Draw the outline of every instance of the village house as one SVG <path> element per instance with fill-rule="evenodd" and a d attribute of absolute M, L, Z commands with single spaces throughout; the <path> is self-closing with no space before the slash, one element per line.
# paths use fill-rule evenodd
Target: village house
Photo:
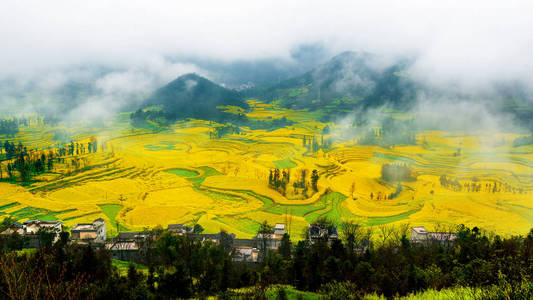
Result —
<path fill-rule="evenodd" d="M 23 236 L 27 237 L 27 247 L 32 248 L 40 248 L 41 244 L 38 233 L 42 231 L 47 231 L 55 234 L 53 240 L 53 244 L 59 240 L 62 229 L 62 222 L 58 221 L 49 221 L 33 220 L 29 220 L 22 223 L 23 230 L 24 232 Z"/>
<path fill-rule="evenodd" d="M 193 228 L 190 227 L 182 224 L 169 224 L 167 228 L 167 230 L 175 234 L 182 235 L 189 234 L 193 233 Z"/>
<path fill-rule="evenodd" d="M 259 252 L 260 252 L 257 248 L 257 244 L 255 240 L 249 239 L 233 239 L 233 249 L 231 255 L 233 261 L 239 262 L 243 262 L 256 263 L 259 258 Z"/>
<path fill-rule="evenodd" d="M 71 240 L 79 244 L 86 244 L 105 243 L 107 237 L 106 234 L 106 225 L 104 219 L 99 218 L 90 223 L 86 223 L 76 224 L 71 230 Z"/>
<path fill-rule="evenodd" d="M 259 233 L 253 238 L 261 249 L 262 245 L 260 244 L 265 243 L 266 247 L 272 250 L 276 250 L 280 247 L 281 241 L 286 231 L 285 230 L 285 224 L 281 223 L 277 223 L 273 228 L 272 232 L 270 233 Z"/>
<path fill-rule="evenodd" d="M 106 248 L 110 251 L 112 259 L 116 259 L 130 261 L 139 261 L 146 251 L 155 245 L 153 243 L 155 236 L 153 232 L 119 232 L 117 236 L 110 242 L 106 244 Z"/>
<path fill-rule="evenodd" d="M 276 223 L 273 231 L 274 235 L 280 236 L 283 237 L 283 236 L 286 232 L 285 228 L 285 224 L 281 223 Z"/>
<path fill-rule="evenodd" d="M 338 232 L 336 227 L 332 225 L 316 223 L 314 224 L 310 224 L 308 233 L 309 235 L 309 239 L 311 243 L 314 243 L 319 240 L 326 240 L 328 243 L 336 239 L 338 239 Z"/>
<path fill-rule="evenodd" d="M 6 229 L 0 233 L 0 234 L 5 235 L 10 235 L 15 233 L 19 235 L 24 235 L 24 232 L 23 225 L 17 222 L 14 222 Z"/>
<path fill-rule="evenodd" d="M 45 229 L 49 229 L 55 232 L 59 235 L 62 231 L 62 222 L 58 221 L 49 221 L 33 220 L 29 220 L 22 223 L 26 235 L 27 234 L 35 234 L 40 231 L 38 230 Z"/>
<path fill-rule="evenodd" d="M 457 235 L 453 233 L 437 232 L 428 232 L 426 228 L 422 226 L 417 227 L 411 227 L 411 243 L 422 243 L 435 242 L 442 243 L 453 242 L 457 237 Z"/>
<path fill-rule="evenodd" d="M 110 251 L 112 259 L 115 259 L 127 261 L 139 261 L 140 258 L 139 251 L 140 248 L 138 243 L 132 240 L 130 241 L 118 241 L 106 244 L 106 248 Z"/>
<path fill-rule="evenodd" d="M 208 241 L 211 242 L 216 243 L 220 243 L 225 237 L 232 245 L 234 238 L 235 240 L 235 234 L 231 233 L 233 234 L 224 233 L 220 232 L 222 233 L 212 234 L 190 234 L 189 236 L 193 239 L 199 240 L 199 241 L 203 243 Z"/>

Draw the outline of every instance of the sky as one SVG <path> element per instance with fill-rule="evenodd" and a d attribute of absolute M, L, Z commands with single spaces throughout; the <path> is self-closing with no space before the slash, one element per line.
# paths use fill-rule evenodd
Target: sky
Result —
<path fill-rule="evenodd" d="M 83 71 L 72 71 L 72 66 L 85 66 L 98 65 L 122 70 L 105 78 L 97 78 L 97 88 L 107 95 L 124 91 L 132 93 L 159 85 L 187 72 L 195 72 L 208 76 L 210 72 L 188 61 L 179 61 L 183 57 L 195 57 L 225 62 L 274 58 L 290 62 L 293 51 L 302 45 L 323 45 L 332 55 L 347 50 L 366 51 L 387 57 L 416 56 L 417 61 L 410 71 L 414 77 L 439 85 L 459 85 L 465 89 L 486 89 L 495 80 L 518 80 L 527 85 L 533 84 L 533 1 L 477 1 L 433 1 L 421 0 L 381 1 L 136 1 L 132 0 L 102 1 L 55 1 L 6 0 L 0 3 L 0 79 L 13 78 L 19 83 L 37 77 L 43 89 L 60 85 L 73 76 L 83 76 Z"/>
<path fill-rule="evenodd" d="M 4 41 L 1 46 L 0 67 L 2 74 L 30 72 L 64 65 L 95 62 L 114 64 L 142 63 L 155 57 L 179 55 L 196 55 L 225 60 L 273 57 L 288 57 L 291 50 L 301 44 L 321 42 L 335 50 L 362 50 L 393 55 L 408 53 L 420 54 L 429 69 L 433 68 L 443 75 L 455 72 L 457 68 L 471 68 L 486 72 L 498 66 L 505 73 L 523 72 L 532 67 L 533 23 L 531 1 L 348 1 L 99 1 L 34 1 L 20 0 L 16 1 L 2 1 L 0 5 L 0 40 Z"/>

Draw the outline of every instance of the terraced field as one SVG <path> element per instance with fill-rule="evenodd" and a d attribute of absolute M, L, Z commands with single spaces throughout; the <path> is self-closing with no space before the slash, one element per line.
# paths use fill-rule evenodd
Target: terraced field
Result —
<path fill-rule="evenodd" d="M 335 142 L 332 147 L 313 152 L 303 145 L 303 136 L 320 136 L 325 124 L 318 122 L 319 114 L 283 109 L 256 101 L 250 101 L 252 110 L 246 114 L 252 119 L 263 120 L 284 116 L 295 124 L 276 130 L 254 130 L 243 128 L 244 133 L 225 136 L 219 139 L 210 139 L 211 122 L 192 120 L 180 122 L 167 128 L 145 129 L 132 129 L 124 115 L 98 129 L 81 126 L 70 129 L 80 141 L 96 135 L 106 146 L 105 150 L 79 157 L 84 163 L 82 168 L 73 169 L 66 163 L 57 165 L 55 172 L 40 176 L 29 186 L 5 182 L 0 183 L 0 217 L 11 216 L 18 220 L 32 219 L 61 220 L 69 227 L 101 217 L 106 220 L 110 237 L 120 230 L 137 230 L 176 223 L 199 224 L 208 232 L 217 232 L 222 229 L 244 238 L 253 236 L 263 221 L 288 223 L 293 238 L 298 239 L 306 226 L 317 219 L 325 217 L 337 223 L 352 220 L 368 226 L 408 223 L 431 228 L 439 224 L 467 224 L 506 234 L 524 233 L 533 226 L 533 146 L 513 148 L 512 143 L 517 134 L 480 132 L 476 135 L 451 132 L 422 132 L 417 135 L 418 145 L 387 147 L 356 145 L 353 137 L 333 136 Z M 55 141 L 53 132 L 62 129 L 39 124 L 23 127 L 15 138 L 0 137 L 29 145 L 38 150 L 54 148 L 60 141 Z M 411 166 L 417 179 L 400 183 L 402 191 L 391 197 L 398 188 L 398 183 L 389 183 L 381 180 L 381 166 L 386 163 L 401 163 Z M 289 185 L 284 193 L 269 187 L 269 170 L 278 168 L 290 173 Z M 310 187 L 310 174 L 316 168 L 319 178 L 316 192 L 309 188 L 305 193 L 294 185 L 301 181 L 302 170 L 307 170 L 306 184 Z M 452 178 L 466 188 L 457 191 L 441 185 L 440 179 L 443 175 Z M 470 184 L 484 186 L 478 192 L 471 192 L 465 187 Z M 487 187 L 496 183 L 502 188 L 498 193 Z M 460 155 L 454 153 L 461 147 Z"/>

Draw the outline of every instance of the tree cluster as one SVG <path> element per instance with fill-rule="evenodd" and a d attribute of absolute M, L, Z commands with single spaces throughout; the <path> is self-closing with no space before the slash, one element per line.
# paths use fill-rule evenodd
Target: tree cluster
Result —
<path fill-rule="evenodd" d="M 30 151 L 20 143 L 17 145 L 6 140 L 0 150 L 5 150 L 5 158 L 9 161 L 6 165 L 5 171 L 9 179 L 11 180 L 15 179 L 15 172 L 18 172 L 21 181 L 26 182 L 31 180 L 32 176 L 44 173 L 45 171 L 49 171 L 53 169 L 55 158 L 52 151 L 44 151 L 40 152 Z M 2 164 L 0 164 L 0 179 L 4 179 L 4 170 Z"/>
<path fill-rule="evenodd" d="M 56 162 L 64 161 L 64 156 L 74 156 L 83 155 L 87 153 L 94 153 L 98 151 L 98 142 L 96 138 L 92 137 L 89 142 L 85 143 L 72 142 L 64 146 L 55 149 L 39 151 L 29 150 L 20 143 L 16 146 L 13 142 L 5 141 L 2 145 L 0 142 L 0 154 L 4 152 L 3 156 L 7 161 L 5 169 L 0 162 L 0 179 L 4 178 L 4 171 L 10 180 L 15 180 L 17 173 L 21 181 L 25 183 L 31 181 L 33 176 L 52 171 Z M 76 158 L 72 160 L 72 165 L 79 168 L 79 160 Z"/>
<path fill-rule="evenodd" d="M 312 170 L 311 174 L 309 178 L 309 183 L 307 177 L 309 172 L 306 168 L 299 171 L 300 177 L 292 181 L 292 187 L 295 194 L 300 192 L 304 195 L 306 195 L 309 189 L 309 184 L 314 192 L 318 192 L 318 181 L 320 176 L 317 170 Z M 290 169 L 285 169 L 281 170 L 277 168 L 270 171 L 269 176 L 269 187 L 278 191 L 283 195 L 286 195 L 287 189 L 290 185 L 291 179 L 291 173 Z"/>
<path fill-rule="evenodd" d="M 518 147 L 533 144 L 533 137 L 530 133 L 530 135 L 516 138 L 513 142 L 513 147 Z"/>
<path fill-rule="evenodd" d="M 0 153 L 5 152 L 4 157 L 6 160 L 10 160 L 16 157 L 19 153 L 27 151 L 26 147 L 24 147 L 20 142 L 18 143 L 20 144 L 16 145 L 12 142 L 10 142 L 7 140 L 3 143 L 4 144 L 0 143 Z"/>
<path fill-rule="evenodd" d="M 308 149 L 309 151 L 316 152 L 320 149 L 330 149 L 333 143 L 333 140 L 331 136 L 327 136 L 321 135 L 320 139 L 318 138 L 314 135 L 304 135 L 302 138 L 302 145 Z M 329 126 L 327 130 L 329 133 Z"/>
<path fill-rule="evenodd" d="M 15 178 L 14 171 L 17 171 L 19 175 L 22 182 L 29 182 L 33 176 L 41 174 L 47 171 L 52 171 L 55 159 L 55 158 L 52 152 L 49 152 L 47 156 L 44 152 L 40 153 L 32 153 L 20 152 L 14 162 L 7 164 L 7 173 L 10 179 Z M 0 174 L 2 173 L 0 170 Z"/>
<path fill-rule="evenodd" d="M 290 181 L 290 170 L 281 170 L 277 168 L 273 170 L 270 170 L 269 179 L 269 187 L 274 189 L 285 195 L 286 191 L 287 185 Z"/>
<path fill-rule="evenodd" d="M 501 192 L 514 193 L 523 194 L 528 192 L 522 188 L 517 188 L 510 185 L 506 183 L 503 184 L 497 181 L 491 182 L 480 182 L 476 179 L 471 181 L 467 181 L 461 184 L 457 178 L 449 177 L 445 175 L 440 175 L 440 183 L 442 187 L 455 191 L 474 192 L 500 193 Z"/>
<path fill-rule="evenodd" d="M 1 119 L 0 122 L 0 135 L 4 135 L 13 136 L 19 131 L 19 125 L 22 121 L 15 118 L 13 119 Z"/>
<path fill-rule="evenodd" d="M 506 294 L 508 299 L 529 299 L 533 294 L 532 282 L 533 266 L 533 228 L 527 236 L 516 236 L 505 238 L 485 234 L 477 228 L 460 227 L 453 243 L 442 243 L 412 244 L 404 232 L 386 226 L 373 233 L 354 223 L 343 227 L 343 238 L 328 242 L 324 239 L 311 243 L 306 239 L 293 245 L 289 236 L 285 235 L 278 250 L 267 250 L 262 260 L 257 265 L 232 261 L 231 235 L 223 234 L 219 243 L 205 242 L 186 236 L 175 235 L 169 232 L 159 232 L 153 246 L 148 248 L 153 252 L 144 263 L 150 267 L 147 273 L 140 272 L 132 265 L 125 276 L 120 274 L 112 266 L 109 253 L 105 249 L 94 250 L 89 247 L 67 244 L 68 234 L 64 233 L 56 244 L 49 242 L 34 254 L 18 255 L 12 251 L 20 248 L 16 243 L 7 244 L 6 239 L 14 237 L 0 237 L 0 298 L 23 299 L 31 298 L 64 299 L 172 299 L 218 295 L 225 297 L 233 295 L 231 289 L 251 286 L 266 287 L 275 284 L 287 284 L 302 290 L 318 292 L 332 299 L 345 299 L 341 295 L 350 295 L 348 299 L 358 299 L 369 293 L 375 293 L 389 297 L 427 290 L 461 286 L 494 289 Z M 376 245 L 368 242 L 373 234 L 378 234 Z M 264 227 L 265 232 L 271 229 Z"/>
<path fill-rule="evenodd" d="M 94 153 L 98 151 L 98 143 L 97 139 L 93 138 L 92 137 L 90 141 L 89 142 L 85 143 L 76 142 L 72 141 L 68 144 L 58 148 L 57 150 L 59 156 L 72 156 L 83 155 L 89 153 Z"/>
<path fill-rule="evenodd" d="M 217 126 L 213 126 L 210 131 L 209 133 L 210 135 L 210 139 L 219 139 L 227 135 L 235 134 L 240 135 L 243 131 L 237 126 L 235 126 L 231 124 L 224 124 L 226 125 Z"/>

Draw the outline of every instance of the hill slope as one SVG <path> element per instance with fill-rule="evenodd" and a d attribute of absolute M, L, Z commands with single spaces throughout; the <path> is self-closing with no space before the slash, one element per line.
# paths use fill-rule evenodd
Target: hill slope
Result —
<path fill-rule="evenodd" d="M 238 92 L 227 89 L 214 83 L 209 80 L 195 74 L 187 74 L 181 76 L 154 92 L 149 98 L 144 101 L 144 107 L 153 106 L 160 106 L 162 109 L 162 114 L 169 120 L 175 120 L 187 118 L 194 118 L 208 120 L 223 120 L 232 116 L 223 112 L 216 107 L 230 105 L 245 108 L 249 106 L 242 100 L 242 96 Z"/>
<path fill-rule="evenodd" d="M 407 68 L 407 62 L 401 62 L 391 66 L 383 67 L 379 64 L 378 57 L 364 52 L 343 52 L 329 61 L 302 75 L 285 81 L 261 91 L 255 91 L 258 97 L 278 102 L 281 106 L 301 109 L 306 108 L 312 109 L 327 108 L 340 111 L 348 111 L 360 106 L 366 107 L 383 105 L 387 103 L 392 105 L 405 107 L 414 98 L 416 87 L 413 81 L 401 71 Z"/>

